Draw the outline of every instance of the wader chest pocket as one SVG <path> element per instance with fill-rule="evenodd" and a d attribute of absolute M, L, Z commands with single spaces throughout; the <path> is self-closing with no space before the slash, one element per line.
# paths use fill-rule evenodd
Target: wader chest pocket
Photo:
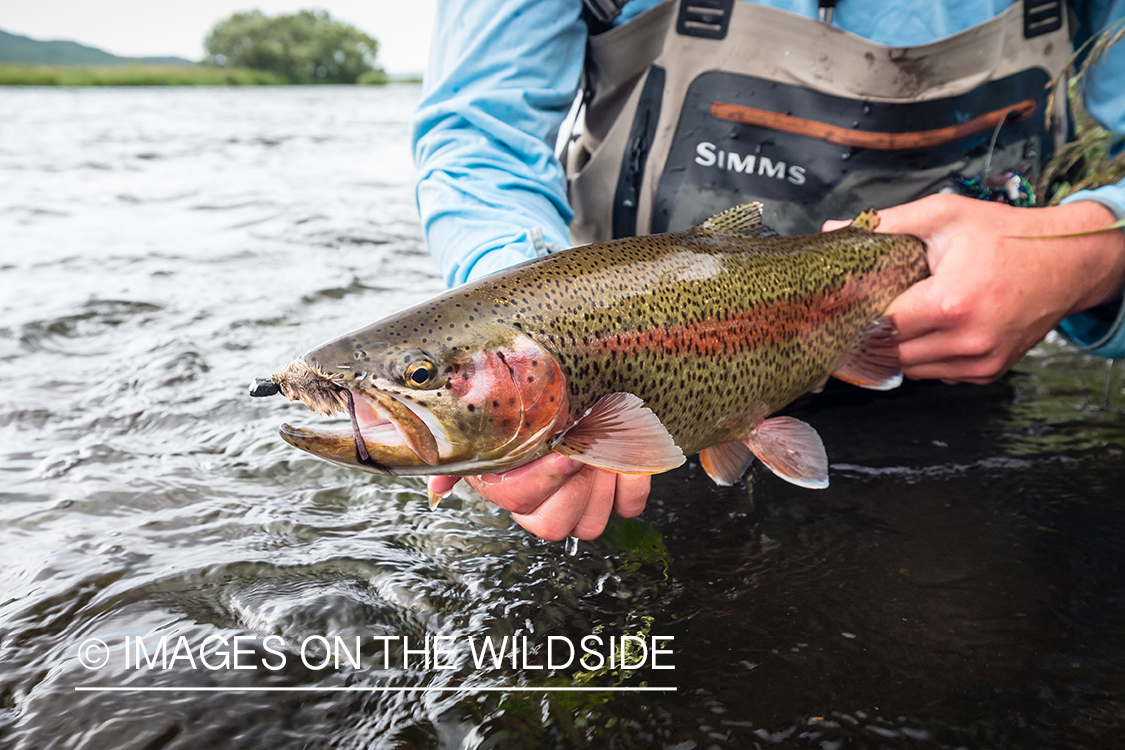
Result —
<path fill-rule="evenodd" d="M 721 71 L 704 72 L 690 83 L 654 201 L 651 232 L 684 230 L 731 205 L 763 198 L 774 209 L 769 222 L 784 233 L 817 231 L 820 227 L 809 225 L 807 206 L 820 204 L 820 215 L 850 216 L 872 204 L 892 205 L 904 199 L 894 188 L 902 174 L 950 173 L 986 160 L 994 136 L 992 173 L 1021 169 L 1030 177 L 1050 144 L 1044 125 L 1048 77 L 1042 69 L 1031 69 L 988 83 L 960 96 L 923 101 L 873 102 L 830 95 L 789 84 Z M 849 206 L 849 186 L 863 185 L 862 196 Z M 628 150 L 617 192 L 620 197 L 630 161 Z M 634 134 L 645 121 L 642 106 L 633 125 Z"/>

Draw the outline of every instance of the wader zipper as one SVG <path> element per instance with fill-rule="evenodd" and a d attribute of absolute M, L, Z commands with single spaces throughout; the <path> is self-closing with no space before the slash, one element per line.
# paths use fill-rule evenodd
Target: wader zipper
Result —
<path fill-rule="evenodd" d="M 654 65 L 650 69 L 640 97 L 628 141 L 628 147 L 624 155 L 614 199 L 613 224 L 613 238 L 634 237 L 637 233 L 637 215 L 643 178 L 648 154 L 653 142 L 660 114 L 665 78 L 665 69 Z"/>

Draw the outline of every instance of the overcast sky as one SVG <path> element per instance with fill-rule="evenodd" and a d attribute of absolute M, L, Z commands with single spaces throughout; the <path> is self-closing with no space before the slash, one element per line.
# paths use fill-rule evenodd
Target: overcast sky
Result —
<path fill-rule="evenodd" d="M 304 8 L 323 8 L 336 18 L 353 24 L 379 41 L 378 60 L 391 73 L 423 72 L 425 65 L 436 0 L 326 0 L 307 2 L 296 0 L 194 0 L 176 3 L 142 0 L 40 0 L 20 2 L 0 2 L 0 29 L 42 40 L 62 39 L 75 41 L 124 56 L 175 55 L 194 60 L 203 56 L 203 39 L 214 23 L 233 13 L 257 8 L 268 15 L 291 13 Z"/>

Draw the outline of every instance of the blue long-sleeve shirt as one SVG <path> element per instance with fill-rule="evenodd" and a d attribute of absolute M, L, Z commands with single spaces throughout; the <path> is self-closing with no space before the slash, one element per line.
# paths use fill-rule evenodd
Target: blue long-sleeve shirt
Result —
<path fill-rule="evenodd" d="M 569 246 L 568 225 L 574 216 L 567 202 L 564 171 L 554 154 L 557 133 L 575 97 L 583 65 L 588 31 L 582 18 L 583 0 L 440 0 L 423 95 L 415 117 L 414 151 L 418 174 L 416 198 L 428 244 L 451 287 L 540 255 L 547 245 Z M 896 46 L 914 46 L 929 43 L 983 23 L 1008 8 L 1012 0 L 946 0 L 922 4 L 913 0 L 849 1 L 838 4 L 833 25 L 876 42 Z M 1086 76 L 1085 101 L 1089 112 L 1106 127 L 1125 135 L 1125 45 L 1122 41 Z M 1064 320 L 1061 330 L 1080 348 L 1102 356 L 1125 356 L 1125 308 L 1113 319 L 1083 313 Z M 1125 17 L 1125 0 L 1079 0 L 1077 10 L 1081 23 L 1076 44 Z M 1066 201 L 1095 200 L 1125 219 L 1125 182 L 1071 195 Z M 817 0 L 751 0 L 811 18 L 817 18 Z M 658 4 L 660 0 L 631 0 L 615 23 L 622 24 Z"/>

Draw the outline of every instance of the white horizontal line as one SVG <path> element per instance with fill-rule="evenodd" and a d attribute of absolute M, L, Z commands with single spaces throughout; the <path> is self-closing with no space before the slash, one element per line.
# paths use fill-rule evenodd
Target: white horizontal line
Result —
<path fill-rule="evenodd" d="M 74 686 L 74 692 L 255 692 L 456 692 L 472 693 L 479 692 L 665 692 L 677 692 L 677 687 L 523 687 L 487 686 L 473 687 L 469 686 L 451 687 L 377 687 L 355 686 L 287 686 L 265 687 L 223 687 L 127 686 Z"/>

